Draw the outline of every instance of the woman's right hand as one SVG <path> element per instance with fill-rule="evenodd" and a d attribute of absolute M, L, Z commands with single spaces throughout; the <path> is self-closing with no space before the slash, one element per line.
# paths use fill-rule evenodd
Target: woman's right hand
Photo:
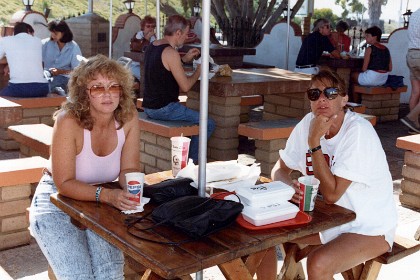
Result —
<path fill-rule="evenodd" d="M 130 200 L 131 197 L 132 199 L 136 197 L 134 194 L 131 194 L 124 190 L 120 189 L 113 189 L 108 191 L 110 192 L 107 194 L 107 198 L 105 202 L 120 210 L 135 210 L 138 205 L 136 201 Z"/>
<path fill-rule="evenodd" d="M 293 202 L 297 204 L 299 204 L 300 201 L 303 197 L 303 192 L 300 190 L 298 181 L 295 178 L 294 180 L 293 178 L 292 183 L 290 186 L 294 188 L 295 192 L 291 200 Z"/>

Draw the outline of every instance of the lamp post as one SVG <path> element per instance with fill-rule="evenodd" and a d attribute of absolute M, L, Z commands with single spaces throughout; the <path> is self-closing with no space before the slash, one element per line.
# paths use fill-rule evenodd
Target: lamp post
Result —
<path fill-rule="evenodd" d="M 128 11 L 128 13 L 132 13 L 134 7 L 135 1 L 133 0 L 127 0 L 123 2 Z"/>
<path fill-rule="evenodd" d="M 32 11 L 31 8 L 32 5 L 33 7 L 34 0 L 22 0 L 23 5 L 27 6 L 26 7 L 25 11 Z"/>
<path fill-rule="evenodd" d="M 201 13 L 201 8 L 199 3 L 198 0 L 197 1 L 196 0 L 193 8 L 194 14 L 195 17 L 199 17 L 200 11 Z"/>
<path fill-rule="evenodd" d="M 409 24 L 409 20 L 412 13 L 410 9 L 406 9 L 408 10 L 403 14 L 404 26 L 406 28 L 407 28 Z"/>

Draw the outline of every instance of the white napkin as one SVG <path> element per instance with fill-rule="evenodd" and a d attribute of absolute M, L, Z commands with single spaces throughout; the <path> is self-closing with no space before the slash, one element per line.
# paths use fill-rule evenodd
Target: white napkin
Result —
<path fill-rule="evenodd" d="M 144 211 L 144 205 L 146 205 L 150 200 L 150 198 L 144 197 L 142 197 L 141 202 L 141 204 L 134 210 L 127 210 L 121 211 L 122 213 L 127 214 L 139 213 Z"/>
<path fill-rule="evenodd" d="M 261 170 L 259 164 L 254 163 L 252 166 L 248 166 L 238 163 L 236 160 L 229 161 L 208 163 L 206 166 L 206 179 L 207 187 L 223 189 L 227 191 L 235 191 L 236 188 L 246 185 L 254 185 L 260 176 Z M 190 159 L 186 167 L 179 171 L 176 177 L 189 178 L 193 180 L 196 186 L 198 185 L 198 167 Z M 209 193 L 213 193 L 211 189 Z"/>

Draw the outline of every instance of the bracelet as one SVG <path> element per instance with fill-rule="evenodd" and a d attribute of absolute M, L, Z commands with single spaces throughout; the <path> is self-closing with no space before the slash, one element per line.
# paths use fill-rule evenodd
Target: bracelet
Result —
<path fill-rule="evenodd" d="M 321 145 L 320 145 L 316 147 L 308 150 L 308 153 L 312 155 L 313 153 L 319 150 L 321 150 Z"/>
<path fill-rule="evenodd" d="M 96 190 L 95 197 L 97 203 L 101 202 L 100 201 L 99 199 L 101 191 L 102 191 L 102 186 L 98 186 Z"/>
<path fill-rule="evenodd" d="M 183 61 L 181 57 L 180 61 L 181 60 L 182 65 L 185 65 L 187 63 Z"/>

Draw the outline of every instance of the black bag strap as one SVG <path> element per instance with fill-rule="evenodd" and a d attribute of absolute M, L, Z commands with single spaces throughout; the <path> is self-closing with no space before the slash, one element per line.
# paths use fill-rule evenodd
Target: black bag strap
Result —
<path fill-rule="evenodd" d="M 196 240 L 193 238 L 189 238 L 182 240 L 178 242 L 164 241 L 159 241 L 143 237 L 131 231 L 135 228 L 140 231 L 152 230 L 158 226 L 162 225 L 166 223 L 176 217 L 195 210 L 209 202 L 214 201 L 216 197 L 227 194 L 223 192 L 207 199 L 194 207 L 182 212 L 178 213 L 177 214 L 159 222 L 147 228 L 139 228 L 134 225 L 139 224 L 144 220 L 148 220 L 154 222 L 152 219 L 148 218 L 153 212 L 150 212 L 145 215 L 140 217 L 136 216 L 126 218 L 124 223 L 127 225 L 127 232 L 132 235 L 142 240 L 151 242 L 164 245 L 178 246 L 179 245 Z M 240 197 L 234 193 L 230 193 L 237 197 L 240 204 L 241 202 Z"/>

